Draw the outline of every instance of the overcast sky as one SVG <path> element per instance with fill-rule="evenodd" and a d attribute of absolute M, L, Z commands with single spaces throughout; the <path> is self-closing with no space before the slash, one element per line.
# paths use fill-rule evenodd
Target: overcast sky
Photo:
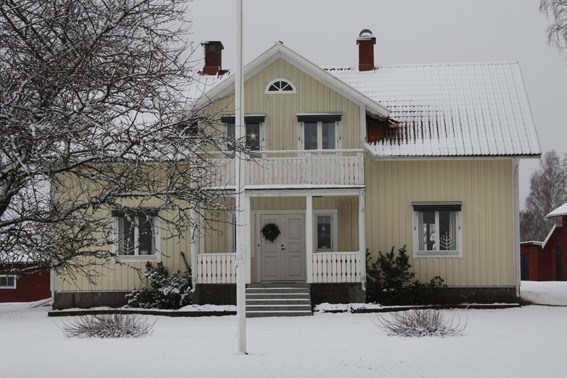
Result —
<path fill-rule="evenodd" d="M 367 28 L 372 30 L 377 40 L 375 51 L 375 64 L 380 65 L 424 63 L 505 61 L 519 61 L 543 152 L 554 149 L 561 155 L 567 152 L 567 59 L 556 50 L 548 46 L 545 31 L 549 22 L 538 10 L 540 0 L 283 0 L 244 0 L 244 59 L 247 63 L 279 40 L 311 61 L 322 66 L 345 65 L 357 65 L 357 49 L 355 40 L 361 30 Z M 236 0 L 194 0 L 190 7 L 192 21 L 192 40 L 197 44 L 204 40 L 220 40 L 224 43 L 223 68 L 234 69 L 236 40 Z M 529 192 L 529 177 L 538 166 L 538 160 L 522 160 L 520 164 L 520 206 L 523 207 L 525 198 Z M 202 57 L 202 50 L 198 48 L 198 57 Z"/>

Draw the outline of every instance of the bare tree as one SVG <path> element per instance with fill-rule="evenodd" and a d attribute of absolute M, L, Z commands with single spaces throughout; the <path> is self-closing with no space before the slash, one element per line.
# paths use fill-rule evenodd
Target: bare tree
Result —
<path fill-rule="evenodd" d="M 207 151 L 220 149 L 226 141 L 212 133 L 206 133 L 201 124 L 215 121 L 203 118 L 198 109 L 189 109 L 186 102 L 201 80 L 194 73 L 188 41 L 187 0 L 0 0 L 0 262 L 33 261 L 26 271 L 88 269 L 93 260 L 80 257 L 96 257 L 100 263 L 111 257 L 108 246 L 112 241 L 112 228 L 108 216 L 110 209 L 123 211 L 127 198 L 177 215 L 164 220 L 178 232 L 193 225 L 188 209 L 224 209 L 215 192 L 207 191 L 210 172 L 209 161 L 204 156 Z"/>
<path fill-rule="evenodd" d="M 532 174 L 530 181 L 530 193 L 526 199 L 526 208 L 521 213 L 520 219 L 521 237 L 522 241 L 543 241 L 553 225 L 554 220 L 546 218 L 547 214 L 567 201 L 567 161 L 565 157 L 561 160 L 554 149 L 544 154 L 540 161 L 540 168 Z"/>
<path fill-rule="evenodd" d="M 540 0 L 540 12 L 546 15 L 551 20 L 551 24 L 547 30 L 549 44 L 556 47 L 560 50 L 564 50 L 567 46 L 567 0 Z"/>

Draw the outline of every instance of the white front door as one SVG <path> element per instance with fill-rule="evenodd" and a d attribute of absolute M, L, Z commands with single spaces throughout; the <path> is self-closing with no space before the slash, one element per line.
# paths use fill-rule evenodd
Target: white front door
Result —
<path fill-rule="evenodd" d="M 305 218 L 303 213 L 297 213 L 295 214 L 260 214 L 258 224 L 260 232 L 259 234 L 260 242 L 260 277 L 261 281 L 305 281 Z M 263 236 L 261 231 L 265 225 L 271 223 L 276 224 L 280 231 L 279 236 L 273 241 L 269 241 Z"/>

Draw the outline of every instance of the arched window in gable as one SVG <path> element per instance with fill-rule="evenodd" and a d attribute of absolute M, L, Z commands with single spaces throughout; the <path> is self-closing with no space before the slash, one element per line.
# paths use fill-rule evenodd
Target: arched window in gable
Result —
<path fill-rule="evenodd" d="M 266 90 L 266 94 L 289 94 L 296 93 L 295 86 L 288 79 L 279 78 L 272 81 L 267 85 Z"/>

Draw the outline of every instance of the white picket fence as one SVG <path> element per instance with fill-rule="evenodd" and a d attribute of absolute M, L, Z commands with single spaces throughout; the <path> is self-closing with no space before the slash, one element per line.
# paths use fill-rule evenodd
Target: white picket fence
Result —
<path fill-rule="evenodd" d="M 235 264 L 236 260 L 236 253 L 205 253 L 203 254 L 197 254 L 197 258 L 196 275 L 196 282 L 202 284 L 227 284 L 236 283 L 236 268 Z"/>
<path fill-rule="evenodd" d="M 314 283 L 335 283 L 360 282 L 361 269 L 359 252 L 317 252 L 313 254 L 312 281 Z"/>

